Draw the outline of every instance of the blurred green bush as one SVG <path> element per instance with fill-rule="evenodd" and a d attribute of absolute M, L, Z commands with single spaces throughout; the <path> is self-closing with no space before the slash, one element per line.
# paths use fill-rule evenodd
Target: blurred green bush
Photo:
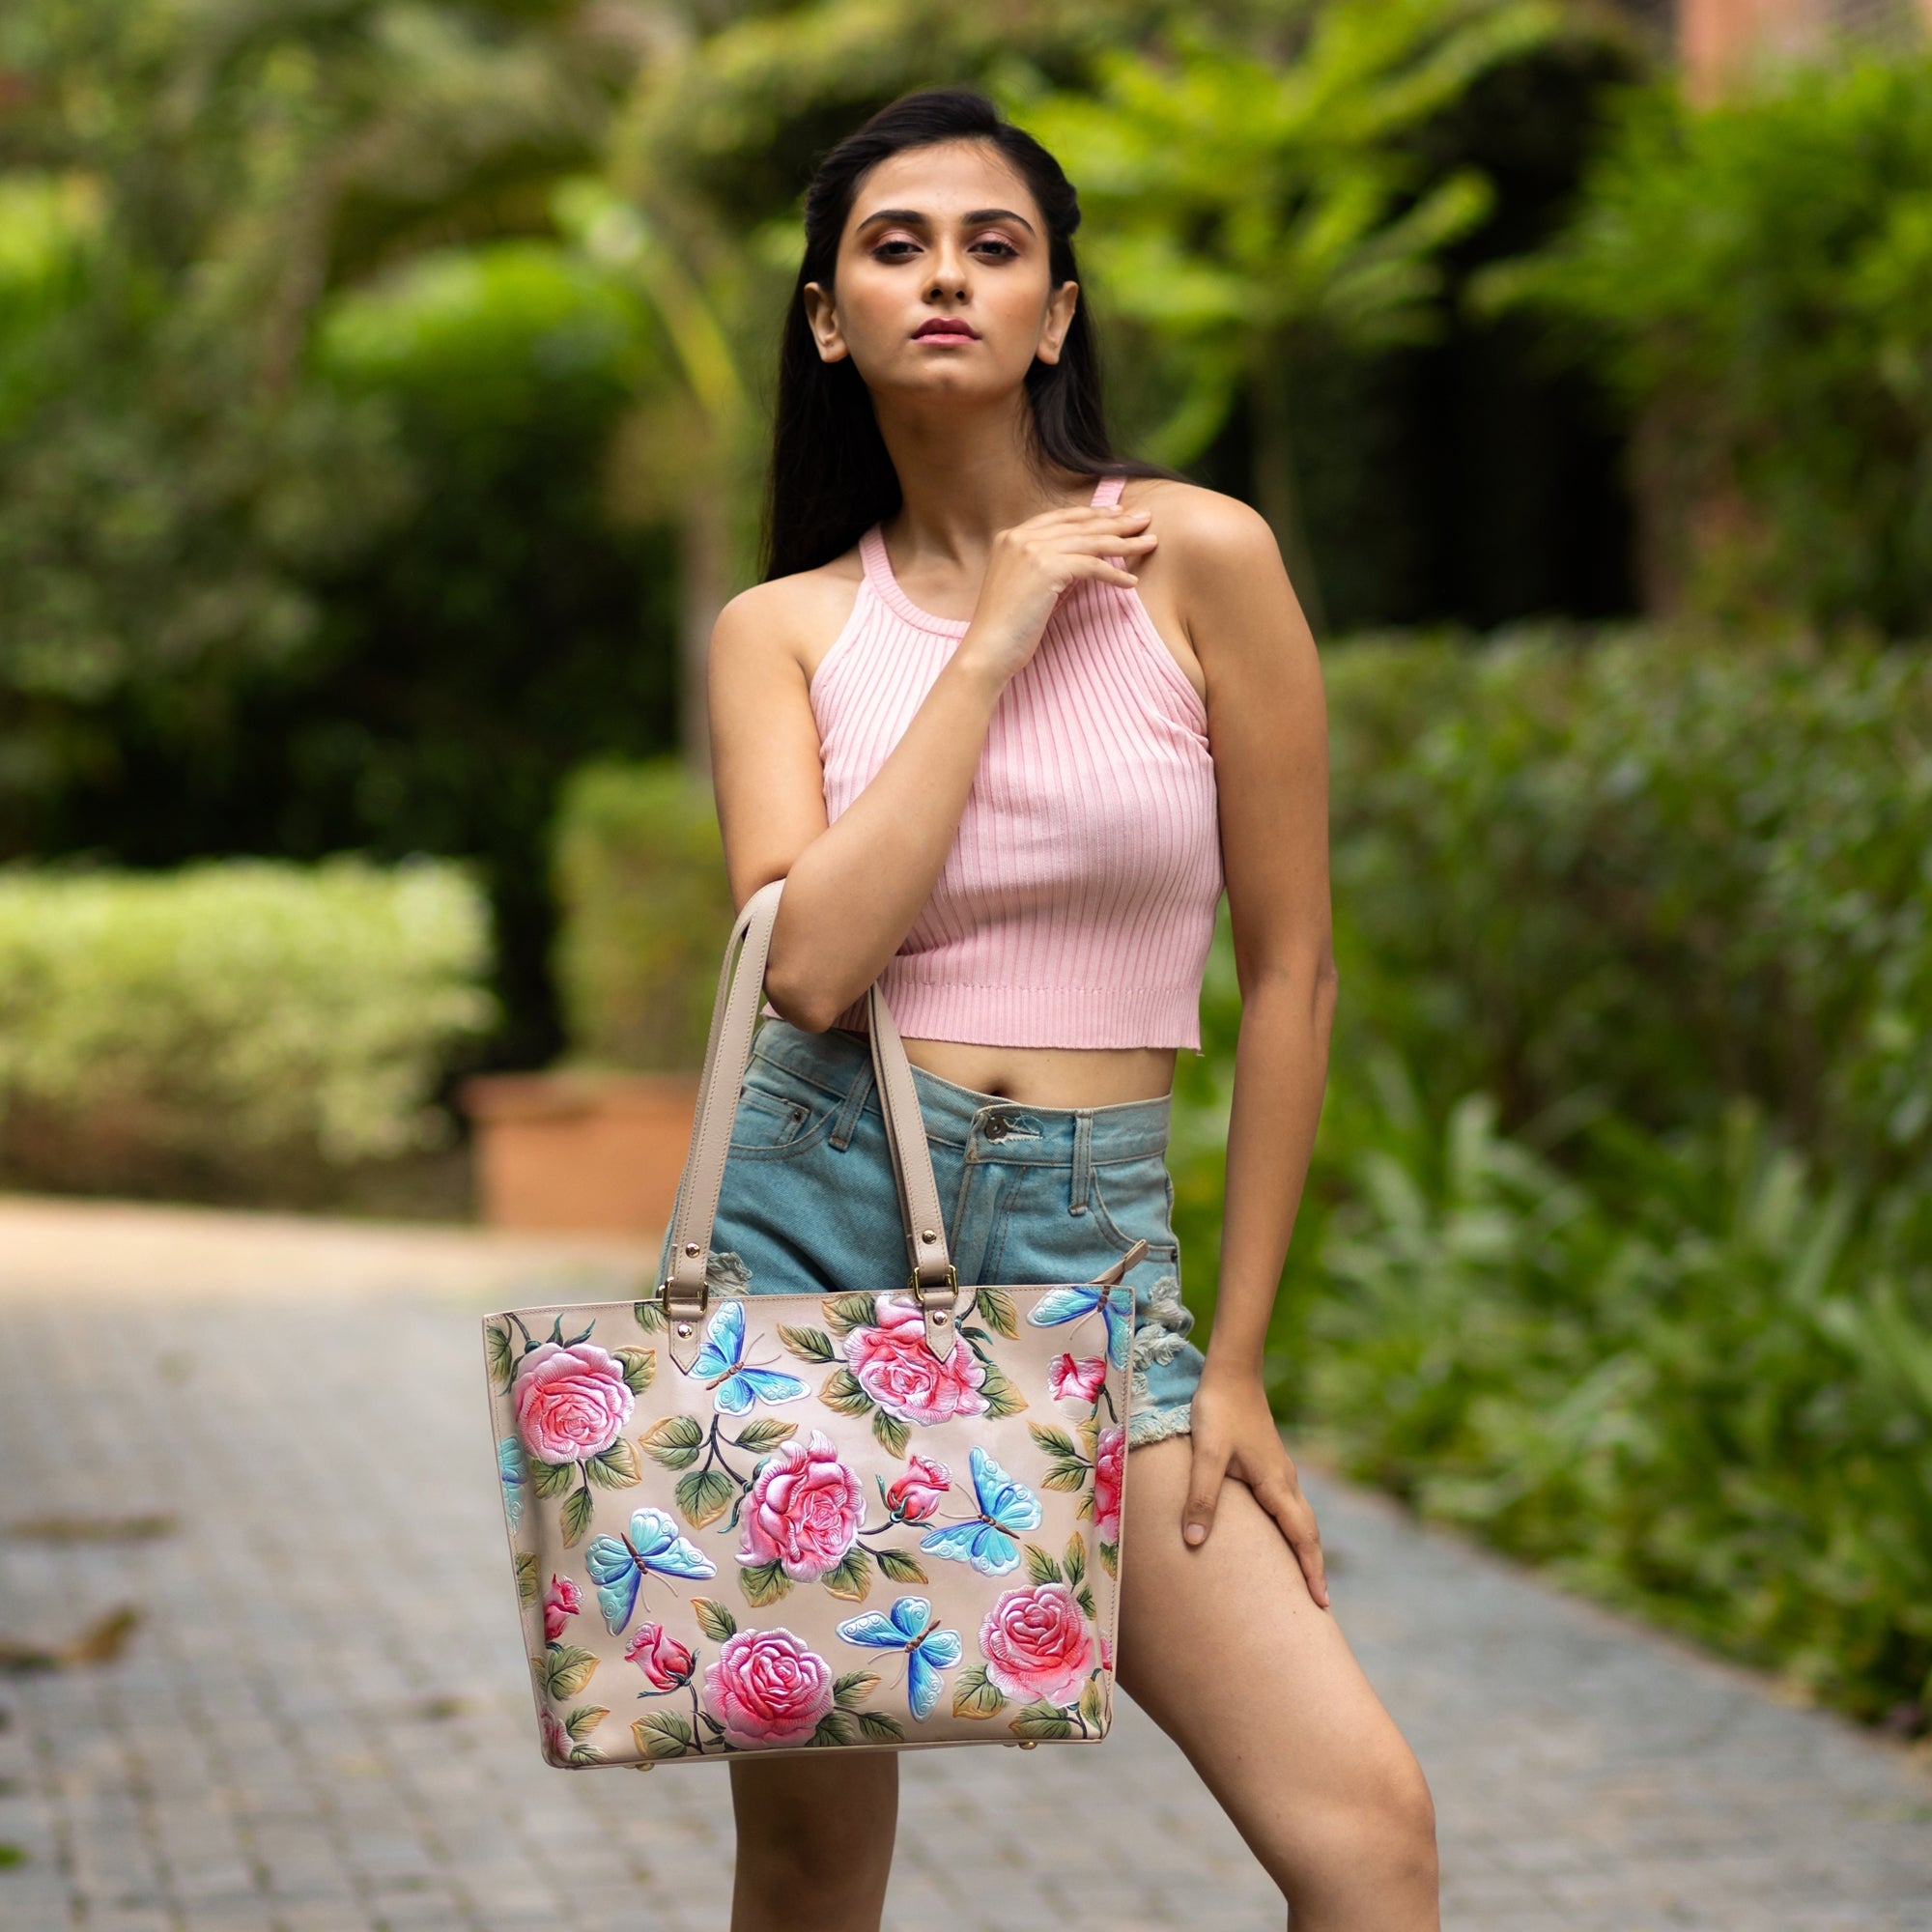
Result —
<path fill-rule="evenodd" d="M 554 966 L 565 1016 L 573 1063 L 647 1072 L 701 1068 L 715 998 L 719 965 L 735 918 L 712 791 L 675 757 L 639 762 L 599 761 L 575 773 L 564 787 L 555 824 L 553 883 L 563 913 Z"/>
<path fill-rule="evenodd" d="M 168 874 L 0 870 L 0 1165 L 12 1182 L 61 1188 L 285 1196 L 308 1173 L 392 1159 L 441 1144 L 450 1117 L 433 1105 L 440 1077 L 494 1023 L 486 904 L 466 871 L 443 861 L 384 868 L 340 857 L 311 868 L 259 860 L 208 863 Z"/>
<path fill-rule="evenodd" d="M 1791 1676 L 1862 1716 L 1932 1722 L 1932 1080 L 1926 1014 L 1932 1013 L 1932 662 L 1907 649 L 1749 649 L 1655 633 L 1582 638 L 1520 633 L 1489 640 L 1359 641 L 1328 653 L 1339 1009 L 1324 1119 L 1270 1338 L 1272 1394 L 1285 1419 L 1348 1468 L 1557 1572 L 1564 1580 Z M 1190 1302 L 1211 1314 L 1226 1114 L 1239 1009 L 1223 924 L 1204 997 L 1204 1059 L 1177 1068 L 1177 1206 Z"/>
<path fill-rule="evenodd" d="M 1787 64 L 1748 93 L 1716 107 L 1690 107 L 1673 84 L 1626 96 L 1613 136 L 1590 163 L 1574 221 L 1540 258 L 1498 264 L 1476 286 L 1481 305 L 1527 297 L 1543 318 L 1562 324 L 1634 412 L 1650 609 L 1698 608 L 1742 619 L 1802 615 L 1824 628 L 1861 624 L 1892 638 L 1932 628 L 1932 53 L 1922 43 L 1908 53 L 1847 52 L 1828 62 Z"/>

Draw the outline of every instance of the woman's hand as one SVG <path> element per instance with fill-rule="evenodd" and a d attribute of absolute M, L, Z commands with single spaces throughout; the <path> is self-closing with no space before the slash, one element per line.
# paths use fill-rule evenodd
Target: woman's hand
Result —
<path fill-rule="evenodd" d="M 1076 579 L 1091 578 L 1130 587 L 1138 582 L 1131 573 L 1106 561 L 1107 554 L 1123 554 L 1132 564 L 1157 542 L 1145 509 L 1078 505 L 1043 512 L 995 533 L 971 625 L 956 649 L 1005 681 L 1018 672 L 1036 652 L 1059 597 Z"/>
<path fill-rule="evenodd" d="M 1192 1465 L 1183 1516 L 1183 1537 L 1190 1546 L 1204 1543 L 1212 1524 L 1224 1475 L 1243 1480 L 1293 1548 L 1315 1603 L 1325 1609 L 1329 1603 L 1319 1531 L 1312 1507 L 1301 1489 L 1295 1465 L 1283 1443 L 1259 1375 L 1248 1371 L 1218 1371 L 1210 1356 L 1191 1403 Z"/>

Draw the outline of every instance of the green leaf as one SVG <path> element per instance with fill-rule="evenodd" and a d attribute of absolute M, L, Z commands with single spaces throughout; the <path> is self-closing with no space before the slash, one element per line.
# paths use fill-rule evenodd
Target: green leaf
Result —
<path fill-rule="evenodd" d="M 581 1706 L 571 1712 L 564 1721 L 564 1728 L 573 1740 L 581 1740 L 585 1733 L 594 1728 L 610 1713 L 606 1707 Z"/>
<path fill-rule="evenodd" d="M 845 1710 L 835 1708 L 822 1718 L 809 1742 L 810 1746 L 843 1746 L 852 1744 L 855 1740 L 853 1716 Z"/>
<path fill-rule="evenodd" d="M 829 1594 L 851 1601 L 863 1601 L 869 1592 L 872 1566 L 870 1556 L 865 1548 L 855 1545 L 836 1568 L 826 1574 L 822 1580 Z"/>
<path fill-rule="evenodd" d="M 1083 1520 L 1096 1519 L 1096 1504 L 1094 1494 L 1090 1491 L 1083 1494 L 1076 1512 L 1076 1519 Z"/>
<path fill-rule="evenodd" d="M 1083 1461 L 1056 1462 L 1040 1479 L 1042 1488 L 1063 1492 L 1077 1492 L 1085 1489 L 1091 1472 L 1091 1466 Z"/>
<path fill-rule="evenodd" d="M 657 1354 L 654 1350 L 626 1347 L 611 1350 L 614 1357 L 621 1365 L 624 1380 L 634 1396 L 642 1395 L 650 1388 L 655 1378 Z"/>
<path fill-rule="evenodd" d="M 1090 1677 L 1082 1691 L 1079 1703 L 1080 1716 L 1090 1724 L 1098 1727 L 1102 1719 L 1102 1704 L 1098 1674 Z"/>
<path fill-rule="evenodd" d="M 574 1766 L 599 1763 L 604 1761 L 603 1754 L 595 1746 L 584 1744 L 572 1746 L 567 1754 L 567 1763 Z"/>
<path fill-rule="evenodd" d="M 1089 1620 L 1096 1620 L 1097 1616 L 1095 1602 L 1090 1585 L 1083 1583 L 1075 1593 L 1076 1601 Z"/>
<path fill-rule="evenodd" d="M 884 1741 L 903 1741 L 906 1735 L 905 1730 L 896 1718 L 890 1713 L 882 1711 L 865 1711 L 858 1714 L 858 1721 L 861 1731 L 869 1737 Z"/>
<path fill-rule="evenodd" d="M 835 1702 L 845 1709 L 857 1704 L 878 1685 L 880 1678 L 876 1673 L 865 1670 L 858 1670 L 841 1675 L 834 1684 Z"/>
<path fill-rule="evenodd" d="M 821 1401 L 838 1412 L 855 1416 L 867 1413 L 873 1408 L 872 1400 L 859 1384 L 850 1368 L 840 1367 L 827 1380 L 821 1392 Z"/>
<path fill-rule="evenodd" d="M 592 1512 L 592 1497 L 587 1488 L 573 1492 L 564 1502 L 559 1519 L 562 1531 L 562 1543 L 565 1548 L 573 1547 L 579 1542 L 589 1522 Z"/>
<path fill-rule="evenodd" d="M 848 1293 L 827 1300 L 823 1306 L 828 1324 L 842 1335 L 854 1327 L 875 1324 L 877 1319 L 875 1297 L 868 1293 Z"/>
<path fill-rule="evenodd" d="M 714 1599 L 700 1597 L 691 1599 L 698 1626 L 704 1635 L 714 1641 L 722 1643 L 732 1635 L 737 1628 L 735 1617 L 724 1604 Z"/>
<path fill-rule="evenodd" d="M 516 1570 L 518 1596 L 521 1605 L 527 1605 L 537 1601 L 541 1590 L 536 1555 L 525 1552 L 516 1557 Z"/>
<path fill-rule="evenodd" d="M 986 1412 L 990 1418 L 999 1419 L 1017 1413 L 1029 1406 L 1016 1385 L 995 1363 L 988 1361 L 984 1365 L 984 1377 L 980 1392 L 987 1405 Z"/>
<path fill-rule="evenodd" d="M 1097 1549 L 1101 1563 L 1111 1577 L 1118 1578 L 1118 1546 L 1103 1541 L 1098 1543 Z"/>
<path fill-rule="evenodd" d="M 578 1482 L 578 1465 L 574 1463 L 551 1463 L 532 1459 L 529 1463 L 533 1491 L 538 1497 L 553 1498 L 570 1490 Z"/>
<path fill-rule="evenodd" d="M 545 1690 L 552 1701 L 563 1701 L 576 1695 L 588 1684 L 599 1663 L 598 1655 L 587 1648 L 552 1642 L 547 1646 L 543 1662 Z"/>
<path fill-rule="evenodd" d="M 976 1291 L 975 1303 L 977 1310 L 989 1327 L 1007 1339 L 1017 1339 L 1018 1331 L 1014 1302 L 1001 1288 L 980 1285 Z"/>
<path fill-rule="evenodd" d="M 995 1716 L 1005 1707 L 1007 1700 L 1003 1692 L 989 1680 L 984 1663 L 977 1663 L 964 1669 L 955 1681 L 952 1709 L 952 1716 L 969 1719 L 986 1719 Z"/>
<path fill-rule="evenodd" d="M 674 1489 L 675 1505 L 694 1528 L 703 1529 L 727 1512 L 739 1492 L 737 1484 L 725 1471 L 715 1469 L 692 1471 L 680 1477 Z"/>
<path fill-rule="evenodd" d="M 740 1566 L 739 1580 L 748 1604 L 753 1607 L 763 1607 L 783 1598 L 793 1588 L 792 1579 L 785 1575 L 780 1562 L 776 1558 L 767 1564 Z"/>
<path fill-rule="evenodd" d="M 506 1327 L 488 1322 L 485 1327 L 487 1364 L 491 1382 L 500 1392 L 507 1389 L 514 1373 L 510 1337 Z"/>
<path fill-rule="evenodd" d="M 1061 1428 L 1037 1423 L 1029 1423 L 1029 1432 L 1036 1445 L 1050 1457 L 1066 1460 L 1080 1460 L 1078 1448 L 1071 1436 Z"/>
<path fill-rule="evenodd" d="M 796 1434 L 798 1424 L 774 1418 L 760 1418 L 746 1425 L 733 1440 L 736 1446 L 754 1452 L 772 1449 L 789 1439 Z"/>
<path fill-rule="evenodd" d="M 1064 1580 L 1060 1567 L 1050 1554 L 1040 1548 L 1030 1543 L 1024 1546 L 1025 1566 L 1031 1582 L 1037 1585 L 1047 1582 Z"/>
<path fill-rule="evenodd" d="M 829 1336 L 819 1329 L 781 1323 L 778 1330 L 781 1343 L 796 1356 L 810 1361 L 830 1363 L 837 1360 L 838 1356 Z"/>
<path fill-rule="evenodd" d="M 635 1486 L 641 1478 L 641 1464 L 636 1446 L 628 1439 L 620 1436 L 604 1451 L 583 1465 L 591 1482 L 609 1490 Z"/>
<path fill-rule="evenodd" d="M 1070 1535 L 1063 1556 L 1063 1567 L 1065 1579 L 1069 1585 L 1077 1585 L 1081 1583 L 1087 1572 L 1087 1560 L 1084 1539 L 1077 1530 Z"/>
<path fill-rule="evenodd" d="M 1060 1708 L 1045 1700 L 1039 1700 L 1026 1706 L 1010 1720 L 1009 1727 L 1020 1738 L 1050 1739 L 1064 1739 L 1075 1735 L 1078 1725 Z"/>
<path fill-rule="evenodd" d="M 913 1582 L 923 1583 L 928 1580 L 927 1573 L 910 1553 L 895 1548 L 880 1548 L 874 1552 L 881 1572 L 890 1580 L 896 1582 Z"/>
<path fill-rule="evenodd" d="M 696 1737 L 689 1721 L 674 1713 L 659 1712 L 634 1721 L 631 1727 L 638 1747 L 651 1759 L 667 1759 L 682 1757 L 697 1750 Z"/>
<path fill-rule="evenodd" d="M 664 1417 L 638 1438 L 639 1446 L 663 1466 L 672 1469 L 684 1468 L 696 1461 L 706 1440 L 706 1428 L 694 1417 L 682 1414 Z"/>
<path fill-rule="evenodd" d="M 903 1457 L 909 1441 L 910 1431 L 907 1423 L 881 1408 L 873 1413 L 872 1424 L 873 1434 L 889 1453 L 896 1457 Z"/>
<path fill-rule="evenodd" d="M 663 1332 L 667 1324 L 667 1319 L 662 1308 L 654 1301 L 640 1300 L 634 1303 L 634 1316 L 639 1326 L 647 1333 Z"/>

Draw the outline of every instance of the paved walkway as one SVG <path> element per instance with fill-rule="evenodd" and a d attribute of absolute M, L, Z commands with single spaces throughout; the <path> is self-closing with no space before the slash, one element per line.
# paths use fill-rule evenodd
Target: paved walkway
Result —
<path fill-rule="evenodd" d="M 25 1855 L 0 1873 L 0 1924 L 10 1932 L 673 1932 L 724 1927 L 732 1836 L 725 1780 L 709 1771 L 556 1774 L 537 1758 L 490 1456 L 476 1315 L 527 1301 L 628 1295 L 639 1249 L 267 1218 L 0 1200 L 0 1639 L 57 1645 L 124 1602 L 142 1613 L 118 1658 L 82 1667 L 0 1677 L 0 1839 Z M 1485 1555 L 1413 1526 L 1374 1495 L 1309 1476 L 1333 1558 L 1335 1612 L 1428 1770 L 1440 1816 L 1448 1932 L 1932 1929 L 1932 1776 L 1918 1755 L 1770 1698 L 1756 1681 L 1537 1585 Z M 1124 1700 L 1113 1739 L 1094 1752 L 964 1750 L 911 1754 L 888 1923 L 896 1932 L 1013 1932 L 1037 1926 L 1258 1932 L 1284 1922 L 1275 1894 L 1175 1747 Z M 81 1520 L 162 1512 L 176 1532 L 139 1539 L 59 1542 L 4 1533 L 26 1519 L 65 1513 Z"/>

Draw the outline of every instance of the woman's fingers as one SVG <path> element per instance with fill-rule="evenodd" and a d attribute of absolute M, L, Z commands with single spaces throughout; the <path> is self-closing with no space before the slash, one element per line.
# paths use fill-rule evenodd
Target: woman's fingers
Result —
<path fill-rule="evenodd" d="M 1328 1607 L 1329 1600 L 1325 1577 L 1325 1562 L 1314 1510 L 1292 1469 L 1286 1476 L 1273 1475 L 1253 1486 L 1258 1500 L 1275 1520 L 1294 1551 L 1314 1601 L 1321 1607 Z"/>
<path fill-rule="evenodd" d="M 1191 1547 L 1204 1543 L 1211 1527 L 1230 1453 L 1229 1449 L 1213 1437 L 1197 1433 L 1191 1436 L 1193 1450 L 1191 1470 L 1183 1512 L 1183 1538 Z"/>

